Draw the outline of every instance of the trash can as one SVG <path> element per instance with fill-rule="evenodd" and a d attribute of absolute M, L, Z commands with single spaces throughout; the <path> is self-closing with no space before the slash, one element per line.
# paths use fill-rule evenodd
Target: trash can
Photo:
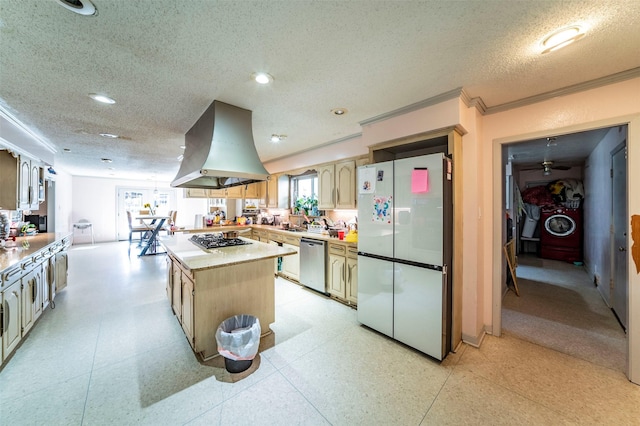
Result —
<path fill-rule="evenodd" d="M 220 324 L 216 332 L 216 340 L 218 348 L 218 352 L 225 358 L 225 367 L 229 373 L 237 373 L 245 371 L 251 366 L 259 347 L 261 331 L 260 323 L 258 318 L 251 315 L 243 314 L 236 315 L 225 320 Z"/>
<path fill-rule="evenodd" d="M 526 216 L 521 236 L 525 238 L 532 238 L 536 229 L 538 222 L 540 218 L 540 207 L 536 205 L 525 203 L 524 208 Z"/>

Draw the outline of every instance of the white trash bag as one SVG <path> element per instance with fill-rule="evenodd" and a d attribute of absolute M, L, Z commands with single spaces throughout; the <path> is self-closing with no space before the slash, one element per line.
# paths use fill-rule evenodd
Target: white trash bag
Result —
<path fill-rule="evenodd" d="M 260 341 L 261 329 L 259 319 L 251 315 L 244 314 L 240 315 L 236 315 L 225 320 L 220 324 L 216 332 L 216 339 L 218 352 L 225 358 L 236 361 L 249 360 L 253 360 L 258 351 Z"/>

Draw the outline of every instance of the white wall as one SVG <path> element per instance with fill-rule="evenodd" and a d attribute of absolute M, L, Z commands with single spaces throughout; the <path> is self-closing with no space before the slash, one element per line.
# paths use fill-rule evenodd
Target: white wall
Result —
<path fill-rule="evenodd" d="M 611 151 L 626 139 L 627 131 L 619 132 L 617 127 L 610 130 L 587 159 L 585 172 L 585 176 L 584 225 L 584 255 L 585 265 L 591 277 L 595 277 L 598 284 L 598 289 L 606 301 L 610 304 L 611 255 L 610 228 L 612 224 L 611 215 L 612 192 L 610 172 L 611 166 Z M 588 196 L 592 193 L 596 196 Z"/>
<path fill-rule="evenodd" d="M 72 210 L 73 200 L 72 177 L 68 174 L 62 171 L 57 171 L 55 182 L 55 232 L 68 232 L 72 231 Z"/>
<path fill-rule="evenodd" d="M 117 187 L 147 188 L 152 189 L 156 187 L 155 183 L 147 181 L 138 181 L 102 178 L 82 177 L 73 177 L 70 192 L 74 194 L 70 203 L 71 209 L 69 224 L 69 230 L 72 224 L 84 218 L 93 224 L 94 237 L 96 242 L 117 241 Z M 169 188 L 168 183 L 157 183 L 158 189 L 171 189 L 176 191 L 176 208 L 178 212 L 176 220 L 178 226 L 193 226 L 193 220 L 196 213 L 205 214 L 207 203 L 207 199 L 185 199 L 183 195 L 184 191 L 181 189 Z M 76 231 L 77 237 L 74 237 L 74 243 L 82 243 L 91 242 L 87 232 L 84 236 L 80 231 Z M 60 195 L 60 190 L 56 186 L 56 193 Z"/>

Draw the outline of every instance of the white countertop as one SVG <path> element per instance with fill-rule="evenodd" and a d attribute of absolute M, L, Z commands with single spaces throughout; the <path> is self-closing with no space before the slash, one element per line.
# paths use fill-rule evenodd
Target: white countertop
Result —
<path fill-rule="evenodd" d="M 189 240 L 194 234 L 177 234 L 170 236 L 163 236 L 158 238 L 158 240 L 166 250 L 186 267 L 191 270 L 198 270 L 229 266 L 236 264 L 296 254 L 295 250 L 240 237 L 243 240 L 250 242 L 250 244 L 212 249 L 204 249 L 199 247 Z"/>

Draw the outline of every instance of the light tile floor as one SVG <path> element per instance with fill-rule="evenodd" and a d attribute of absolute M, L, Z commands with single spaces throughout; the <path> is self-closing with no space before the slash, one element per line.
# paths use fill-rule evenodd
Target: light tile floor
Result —
<path fill-rule="evenodd" d="M 274 333 L 261 341 L 261 351 L 248 371 L 237 375 L 226 372 L 222 358 L 205 363 L 198 362 L 171 311 L 165 293 L 165 256 L 127 257 L 127 244 L 110 243 L 91 246 L 74 246 L 70 252 L 69 286 L 57 296 L 55 309 L 48 309 L 0 374 L 0 425 L 113 425 L 144 424 L 156 425 L 209 424 L 234 425 L 344 425 L 511 424 L 528 425 L 587 424 L 638 425 L 640 417 L 640 387 L 628 382 L 622 373 L 512 337 L 496 338 L 488 335 L 479 349 L 465 345 L 440 363 L 357 324 L 356 311 L 280 278 L 276 280 L 276 321 L 271 327 Z"/>

